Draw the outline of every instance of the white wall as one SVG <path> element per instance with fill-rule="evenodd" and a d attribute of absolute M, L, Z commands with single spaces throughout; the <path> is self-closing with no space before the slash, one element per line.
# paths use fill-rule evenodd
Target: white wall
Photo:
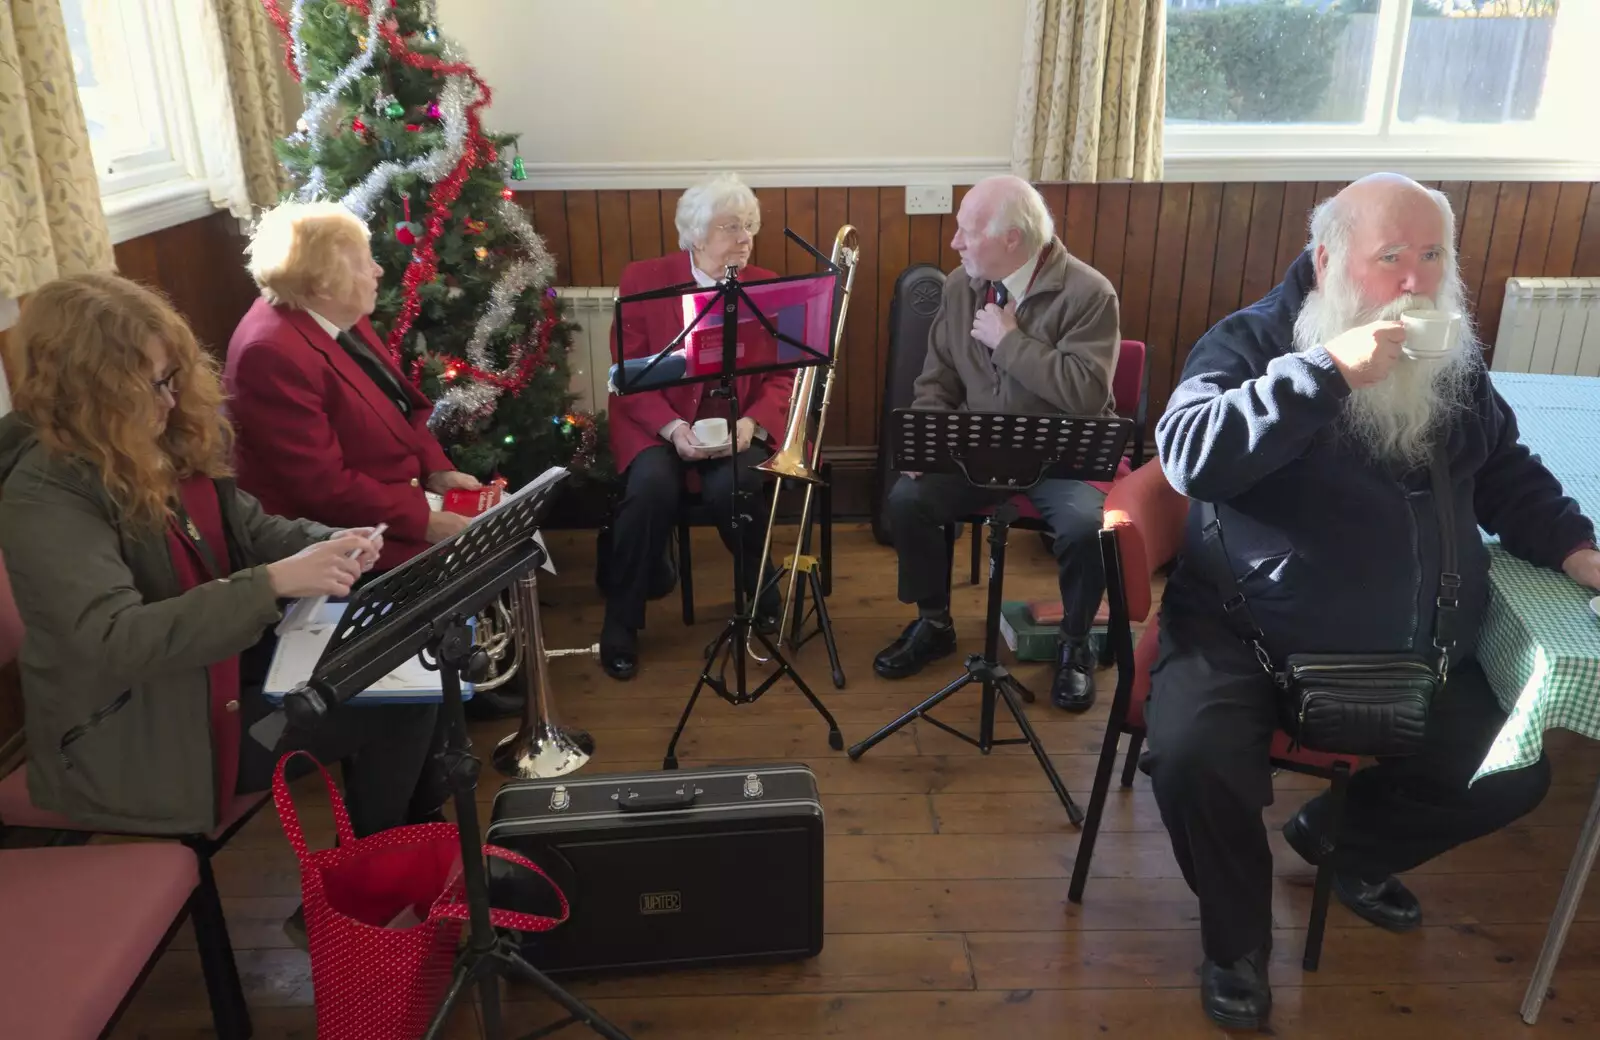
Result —
<path fill-rule="evenodd" d="M 495 95 L 484 121 L 490 129 L 518 133 L 531 187 L 672 187 L 685 185 L 712 167 L 739 169 L 752 184 L 964 183 L 1008 167 L 1026 0 L 438 0 L 440 29 L 460 43 Z"/>

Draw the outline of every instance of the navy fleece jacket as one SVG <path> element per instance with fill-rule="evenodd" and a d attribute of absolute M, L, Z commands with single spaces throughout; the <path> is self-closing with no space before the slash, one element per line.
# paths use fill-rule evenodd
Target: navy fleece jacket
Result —
<path fill-rule="evenodd" d="M 1380 464 L 1341 435 L 1337 420 L 1351 390 L 1324 349 L 1295 353 L 1292 325 L 1315 279 L 1309 251 L 1295 260 L 1282 283 L 1259 302 L 1224 319 L 1197 343 L 1156 430 L 1159 458 L 1170 483 L 1186 496 L 1216 503 L 1230 563 L 1275 660 L 1294 652 L 1429 652 L 1440 565 L 1439 527 L 1426 464 L 1408 471 Z M 1499 536 L 1506 551 L 1538 565 L 1557 569 L 1568 553 L 1593 538 L 1593 527 L 1546 468 L 1518 439 L 1515 418 L 1480 364 L 1466 398 L 1450 418 L 1447 445 L 1458 568 L 1463 577 L 1454 661 L 1472 657 L 1488 594 L 1488 559 L 1478 527 Z M 1164 610 L 1218 617 L 1224 594 L 1211 587 L 1192 557 L 1203 549 L 1197 510 L 1191 510 L 1183 555 L 1169 580 Z"/>

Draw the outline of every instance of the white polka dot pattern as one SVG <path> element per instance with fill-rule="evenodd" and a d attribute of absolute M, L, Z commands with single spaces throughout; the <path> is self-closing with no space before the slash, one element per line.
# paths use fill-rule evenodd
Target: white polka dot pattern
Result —
<path fill-rule="evenodd" d="M 464 921 L 468 917 L 457 826 L 437 823 L 394 828 L 357 840 L 342 798 L 325 768 L 312 755 L 296 751 L 281 758 L 274 777 L 274 799 L 285 834 L 300 862 L 303 906 L 310 950 L 318 1040 L 406 1040 L 422 1035 L 448 986 Z M 302 753 L 316 763 L 329 792 L 339 843 L 331 849 L 309 851 L 284 775 L 286 763 Z M 560 905 L 560 918 L 498 910 L 490 912 L 493 926 L 529 932 L 546 932 L 567 920 L 569 909 L 565 895 L 534 862 L 508 850 L 486 845 L 485 853 L 534 871 L 553 887 Z"/>

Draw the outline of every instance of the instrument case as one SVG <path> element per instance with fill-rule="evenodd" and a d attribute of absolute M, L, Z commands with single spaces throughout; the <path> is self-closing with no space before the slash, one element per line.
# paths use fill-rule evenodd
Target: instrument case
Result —
<path fill-rule="evenodd" d="M 804 765 L 783 764 L 624 774 L 571 775 L 559 779 L 511 781 L 496 793 L 485 841 L 524 854 L 546 870 L 570 900 L 570 918 L 551 932 L 522 936 L 522 954 L 547 974 L 684 967 L 798 959 L 815 956 L 823 947 L 824 816 L 812 771 Z M 530 872 L 489 859 L 490 896 L 493 907 L 542 914 L 557 913 L 547 886 L 530 881 Z"/>

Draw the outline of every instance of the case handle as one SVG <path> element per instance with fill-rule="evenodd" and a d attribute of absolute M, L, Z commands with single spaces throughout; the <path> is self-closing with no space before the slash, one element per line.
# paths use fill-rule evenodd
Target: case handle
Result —
<path fill-rule="evenodd" d="M 686 787 L 677 791 L 635 796 L 621 796 L 618 800 L 619 809 L 628 812 L 651 812 L 685 808 L 693 804 L 696 798 L 696 791 Z"/>

